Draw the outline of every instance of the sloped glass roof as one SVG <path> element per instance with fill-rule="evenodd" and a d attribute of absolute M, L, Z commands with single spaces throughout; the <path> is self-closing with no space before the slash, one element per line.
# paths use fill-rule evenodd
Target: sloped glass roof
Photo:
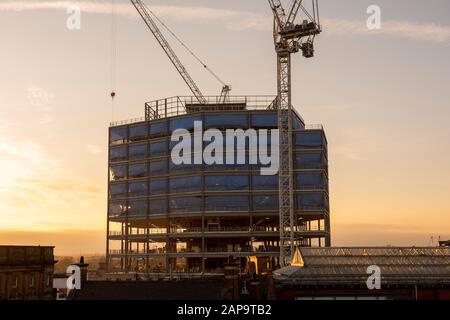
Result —
<path fill-rule="evenodd" d="M 411 247 L 407 248 L 381 247 L 379 248 L 301 248 L 300 252 L 304 262 L 304 266 L 289 266 L 275 271 L 275 279 L 286 282 L 319 283 L 333 283 L 347 282 L 364 284 L 368 278 L 367 267 L 374 265 L 380 267 L 381 271 L 382 282 L 387 283 L 450 283 L 450 248 L 419 248 Z"/>

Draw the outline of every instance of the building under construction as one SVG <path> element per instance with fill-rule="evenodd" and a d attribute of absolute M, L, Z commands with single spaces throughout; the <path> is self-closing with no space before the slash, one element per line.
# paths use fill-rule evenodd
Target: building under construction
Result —
<path fill-rule="evenodd" d="M 223 266 L 230 256 L 237 257 L 242 267 L 257 273 L 288 264 L 297 246 L 330 246 L 327 140 L 321 126 L 307 126 L 292 106 L 291 55 L 301 51 L 306 58 L 314 57 L 314 39 L 321 31 L 318 9 L 318 0 L 311 0 L 311 9 L 307 11 L 302 0 L 292 0 L 289 11 L 285 11 L 280 0 L 269 0 L 274 19 L 274 41 L 277 60 L 277 96 L 230 96 L 231 86 L 223 81 L 156 16 L 142 0 L 131 0 L 132 4 L 192 93 L 193 97 L 175 97 L 147 103 L 143 119 L 112 124 L 109 134 L 109 185 L 107 259 L 109 271 L 157 273 L 222 273 Z M 189 161 L 176 162 L 172 156 L 177 144 L 173 136 L 181 132 L 196 135 L 197 123 L 201 123 L 200 136 L 213 131 L 224 135 L 230 130 L 239 130 L 243 137 L 232 137 L 232 159 L 239 158 L 237 162 L 221 161 L 196 161 L 199 152 L 194 138 L 194 152 L 183 150 L 183 157 Z M 222 94 L 216 97 L 205 97 L 167 41 L 160 28 L 164 28 L 222 84 Z M 262 161 L 261 148 L 266 151 L 269 145 L 272 158 L 276 154 L 276 171 L 269 175 L 262 174 L 266 161 Z M 201 150 L 213 147 L 214 158 L 221 157 L 224 143 L 210 136 L 210 140 L 200 140 Z M 261 130 L 265 133 L 265 140 L 253 133 Z M 303 19 L 299 25 L 295 23 L 296 17 L 301 15 Z M 117 95 L 112 87 L 112 99 Z M 266 152 L 264 160 L 270 156 Z"/>
<path fill-rule="evenodd" d="M 202 121 L 205 130 L 215 128 L 224 131 L 228 129 L 277 129 L 277 112 L 270 109 L 274 97 L 230 97 L 227 104 L 215 104 L 210 96 L 207 105 L 200 105 L 191 97 L 178 97 L 153 102 L 146 105 L 147 114 L 150 118 L 144 121 L 114 124 L 110 129 L 109 165 L 110 169 L 108 231 L 108 258 L 111 271 L 214 273 L 220 271 L 229 256 L 241 257 L 243 269 L 249 261 L 258 262 L 258 273 L 277 266 L 280 252 L 279 188 L 277 175 L 261 175 L 261 165 L 238 164 L 234 165 L 225 164 L 177 165 L 171 161 L 171 133 L 178 129 L 194 130 L 194 121 Z M 293 173 L 295 197 L 295 238 L 300 246 L 330 246 L 327 141 L 322 126 L 307 126 L 299 115 L 293 110 L 294 169 Z M 251 152 L 247 142 L 246 153 Z"/>

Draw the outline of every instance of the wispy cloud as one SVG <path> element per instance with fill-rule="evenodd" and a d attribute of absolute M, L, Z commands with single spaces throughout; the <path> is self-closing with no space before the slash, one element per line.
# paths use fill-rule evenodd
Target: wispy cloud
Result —
<path fill-rule="evenodd" d="M 100 147 L 96 145 L 89 144 L 87 145 L 86 146 L 86 150 L 90 153 L 94 155 L 98 155 L 102 153 L 103 151 L 104 150 Z"/>
<path fill-rule="evenodd" d="M 361 155 L 359 151 L 357 150 L 352 146 L 347 145 L 343 145 L 341 146 L 337 146 L 331 149 L 331 153 L 339 157 L 343 157 L 349 160 L 356 161 L 363 161 L 368 159 Z"/>
<path fill-rule="evenodd" d="M 68 171 L 59 159 L 52 158 L 44 147 L 37 142 L 6 139 L 0 126 L 0 228 L 13 228 L 32 229 L 38 226 L 42 229 L 55 225 L 71 225 L 80 226 L 81 222 L 80 215 L 87 214 L 91 215 L 103 213 L 97 209 L 102 208 L 104 194 L 102 186 L 86 182 L 80 174 Z"/>
<path fill-rule="evenodd" d="M 366 27 L 366 22 L 362 20 L 361 21 L 340 19 L 327 19 L 322 20 L 326 34 L 333 35 L 366 35 L 370 36 L 385 35 L 393 36 L 415 40 L 422 41 L 427 41 L 437 43 L 443 43 L 450 42 L 450 26 L 444 26 L 431 23 L 423 24 L 406 21 L 383 21 L 382 26 L 380 30 L 368 30 Z"/>
<path fill-rule="evenodd" d="M 370 36 L 383 35 L 437 43 L 450 43 L 450 26 L 440 25 L 432 23 L 416 23 L 408 21 L 383 21 L 381 30 L 369 31 L 366 27 L 366 15 L 359 20 L 329 18 L 323 17 L 324 34 L 345 36 L 352 35 L 363 35 Z M 249 30 L 258 31 L 270 31 L 272 28 L 271 15 L 252 12 L 218 8 L 185 6 L 150 6 L 160 17 L 183 21 L 187 21 L 199 24 L 221 23 L 230 30 L 239 31 Z M 56 10 L 65 10 L 71 5 L 78 4 L 84 13 L 97 14 L 111 14 L 111 3 L 102 1 L 6 1 L 0 4 L 0 11 L 24 11 L 58 9 Z M 117 7 L 117 14 L 132 19 L 139 19 L 138 14 L 131 4 L 121 2 Z"/>

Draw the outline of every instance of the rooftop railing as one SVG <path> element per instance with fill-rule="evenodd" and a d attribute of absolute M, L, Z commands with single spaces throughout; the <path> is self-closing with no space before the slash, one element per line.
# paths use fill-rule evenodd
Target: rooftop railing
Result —
<path fill-rule="evenodd" d="M 110 123 L 111 127 L 127 125 L 147 121 L 162 119 L 189 114 L 190 113 L 200 112 L 229 111 L 276 110 L 275 100 L 277 96 L 271 95 L 261 95 L 259 96 L 229 96 L 225 102 L 221 101 L 221 96 L 205 96 L 206 104 L 200 104 L 194 96 L 177 96 L 153 101 L 145 103 L 145 117 L 134 118 Z M 323 130 L 322 124 L 309 124 L 304 126 L 306 130 Z M 296 113 L 303 123 L 305 123 L 304 119 L 297 113 Z"/>
<path fill-rule="evenodd" d="M 180 96 L 152 101 L 145 104 L 146 110 L 146 120 L 154 120 L 183 115 L 190 113 L 205 111 L 231 111 L 254 110 L 269 110 L 274 109 L 274 103 L 276 96 L 229 96 L 225 102 L 221 101 L 221 96 L 206 96 L 206 104 L 200 104 L 194 96 Z"/>

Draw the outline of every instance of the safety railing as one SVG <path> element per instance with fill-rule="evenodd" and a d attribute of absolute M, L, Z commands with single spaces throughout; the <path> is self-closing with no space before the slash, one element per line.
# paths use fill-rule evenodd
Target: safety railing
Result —
<path fill-rule="evenodd" d="M 162 119 L 186 114 L 195 112 L 208 111 L 231 111 L 254 110 L 264 110 L 273 109 L 275 96 L 266 95 L 268 96 L 229 96 L 224 104 L 220 96 L 205 96 L 206 102 L 205 104 L 200 104 L 194 96 L 179 96 L 147 102 L 146 105 L 146 116 L 147 120 L 151 120 Z"/>

